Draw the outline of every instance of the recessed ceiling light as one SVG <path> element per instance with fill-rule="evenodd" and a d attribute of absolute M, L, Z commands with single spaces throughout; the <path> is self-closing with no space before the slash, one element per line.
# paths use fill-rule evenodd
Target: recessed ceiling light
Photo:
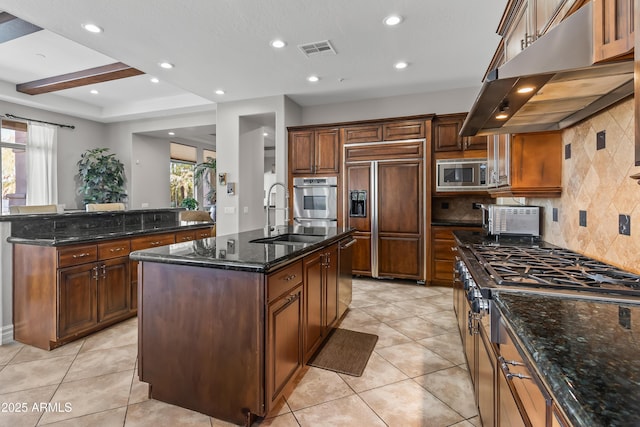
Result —
<path fill-rule="evenodd" d="M 155 77 L 153 77 L 149 80 L 153 83 L 159 83 L 159 79 Z"/>
<path fill-rule="evenodd" d="M 317 82 L 319 81 L 319 77 L 314 75 L 312 75 L 307 78 L 307 80 L 310 82 Z"/>
<path fill-rule="evenodd" d="M 270 43 L 271 46 L 278 49 L 282 48 L 286 46 L 286 42 L 283 42 L 285 41 L 278 39 L 274 39 L 276 40 L 272 40 Z"/>
<path fill-rule="evenodd" d="M 400 24 L 403 20 L 401 16 L 395 15 L 390 15 L 383 20 L 384 24 L 388 26 L 394 26 Z"/>
<path fill-rule="evenodd" d="M 397 62 L 394 66 L 395 68 L 399 70 L 407 68 L 408 64 L 407 62 L 401 61 L 402 62 Z"/>
<path fill-rule="evenodd" d="M 93 90 L 90 91 L 90 93 L 95 95 L 99 94 L 98 90 L 93 89 Z"/>
<path fill-rule="evenodd" d="M 175 132 L 171 131 L 167 133 L 169 134 L 167 135 L 174 136 L 175 134 Z"/>
<path fill-rule="evenodd" d="M 225 91 L 221 89 L 219 89 L 214 92 L 218 95 L 224 95 L 225 93 Z"/>
<path fill-rule="evenodd" d="M 82 24 L 82 26 L 85 30 L 90 32 L 93 33 L 100 33 L 104 30 L 102 28 L 94 24 L 89 23 L 87 24 Z"/>
<path fill-rule="evenodd" d="M 162 68 L 166 69 L 170 69 L 174 68 L 174 65 L 172 63 L 168 62 L 162 62 L 158 65 Z"/>
<path fill-rule="evenodd" d="M 532 86 L 526 86 L 519 88 L 517 91 L 518 93 L 523 94 L 529 93 L 533 91 L 534 91 L 535 88 Z"/>

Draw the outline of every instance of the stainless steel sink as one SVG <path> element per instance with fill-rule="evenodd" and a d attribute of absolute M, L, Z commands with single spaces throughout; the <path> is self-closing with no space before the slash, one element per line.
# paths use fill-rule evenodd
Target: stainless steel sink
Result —
<path fill-rule="evenodd" d="M 276 236 L 251 240 L 250 243 L 274 244 L 278 244 L 291 245 L 303 243 L 316 243 L 321 241 L 325 239 L 325 236 L 321 235 L 292 234 L 291 234 L 284 234 Z"/>

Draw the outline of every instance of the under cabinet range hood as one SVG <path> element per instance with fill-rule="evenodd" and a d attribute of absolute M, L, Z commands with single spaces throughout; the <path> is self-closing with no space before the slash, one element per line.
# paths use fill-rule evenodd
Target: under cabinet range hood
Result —
<path fill-rule="evenodd" d="M 593 37 L 592 4 L 589 2 L 509 61 L 488 74 L 477 98 L 466 119 L 460 132 L 461 136 L 484 135 L 488 134 L 537 132 L 564 129 L 633 94 L 634 88 L 633 60 L 593 65 Z M 524 88 L 530 88 L 528 93 L 519 92 Z"/>

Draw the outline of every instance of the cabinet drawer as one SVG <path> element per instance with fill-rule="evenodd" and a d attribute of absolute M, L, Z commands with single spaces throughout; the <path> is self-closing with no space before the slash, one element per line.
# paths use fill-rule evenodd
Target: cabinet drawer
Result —
<path fill-rule="evenodd" d="M 449 241 L 454 242 L 454 238 L 450 229 L 445 230 L 441 230 L 437 229 L 434 226 L 432 233 L 434 239 L 447 240 L 451 240 Z"/>
<path fill-rule="evenodd" d="M 275 272 L 269 275 L 267 279 L 267 300 L 272 301 L 298 284 L 302 282 L 303 274 L 302 261 L 299 261 L 293 264 Z"/>
<path fill-rule="evenodd" d="M 454 252 L 450 249 L 455 245 L 453 241 L 443 240 L 435 240 L 434 243 L 434 259 L 439 260 L 449 260 L 453 261 L 455 257 Z"/>
<path fill-rule="evenodd" d="M 454 262 L 445 260 L 434 260 L 434 266 L 433 279 L 436 280 L 452 284 L 453 280 L 453 268 Z"/>
<path fill-rule="evenodd" d="M 64 267 L 83 264 L 89 262 L 97 261 L 98 257 L 97 245 L 91 245 L 75 246 L 68 248 L 62 248 L 58 250 L 58 267 Z"/>
<path fill-rule="evenodd" d="M 382 140 L 382 126 L 378 125 L 374 125 L 370 126 L 359 126 L 357 127 L 345 128 L 344 133 L 345 143 L 377 142 Z"/>
<path fill-rule="evenodd" d="M 389 143 L 371 144 L 351 146 L 345 148 L 345 157 L 346 161 L 360 161 L 384 159 L 388 158 L 401 159 L 409 159 L 422 158 L 423 148 L 423 141 L 414 141 L 405 143 Z"/>
<path fill-rule="evenodd" d="M 208 228 L 195 230 L 195 233 L 196 239 L 202 239 L 212 237 L 213 233 L 213 229 L 210 227 Z"/>
<path fill-rule="evenodd" d="M 175 242 L 177 243 L 195 240 L 196 238 L 196 234 L 195 230 L 186 230 L 184 231 L 180 231 L 175 233 Z"/>
<path fill-rule="evenodd" d="M 175 237 L 174 233 L 166 233 L 164 234 L 157 234 L 144 237 L 135 238 L 131 240 L 131 251 L 139 250 L 151 248 L 175 243 Z"/>
<path fill-rule="evenodd" d="M 117 240 L 98 244 L 98 256 L 100 260 L 110 259 L 119 257 L 128 256 L 130 249 L 130 240 Z"/>
<path fill-rule="evenodd" d="M 401 122 L 386 124 L 383 127 L 383 135 L 385 141 L 392 140 L 398 140 L 420 138 L 424 138 L 425 130 L 425 121 L 404 121 L 406 122 Z"/>

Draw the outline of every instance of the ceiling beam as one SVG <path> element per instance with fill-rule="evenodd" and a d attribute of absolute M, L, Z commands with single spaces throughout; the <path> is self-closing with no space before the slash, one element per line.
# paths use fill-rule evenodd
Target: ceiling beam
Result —
<path fill-rule="evenodd" d="M 42 28 L 20 19 L 6 12 L 0 12 L 0 44 L 41 30 Z"/>
<path fill-rule="evenodd" d="M 46 93 L 88 85 L 144 74 L 144 72 L 129 66 L 123 63 L 119 62 L 102 66 L 84 70 L 23 83 L 16 85 L 16 91 L 31 95 Z"/>

